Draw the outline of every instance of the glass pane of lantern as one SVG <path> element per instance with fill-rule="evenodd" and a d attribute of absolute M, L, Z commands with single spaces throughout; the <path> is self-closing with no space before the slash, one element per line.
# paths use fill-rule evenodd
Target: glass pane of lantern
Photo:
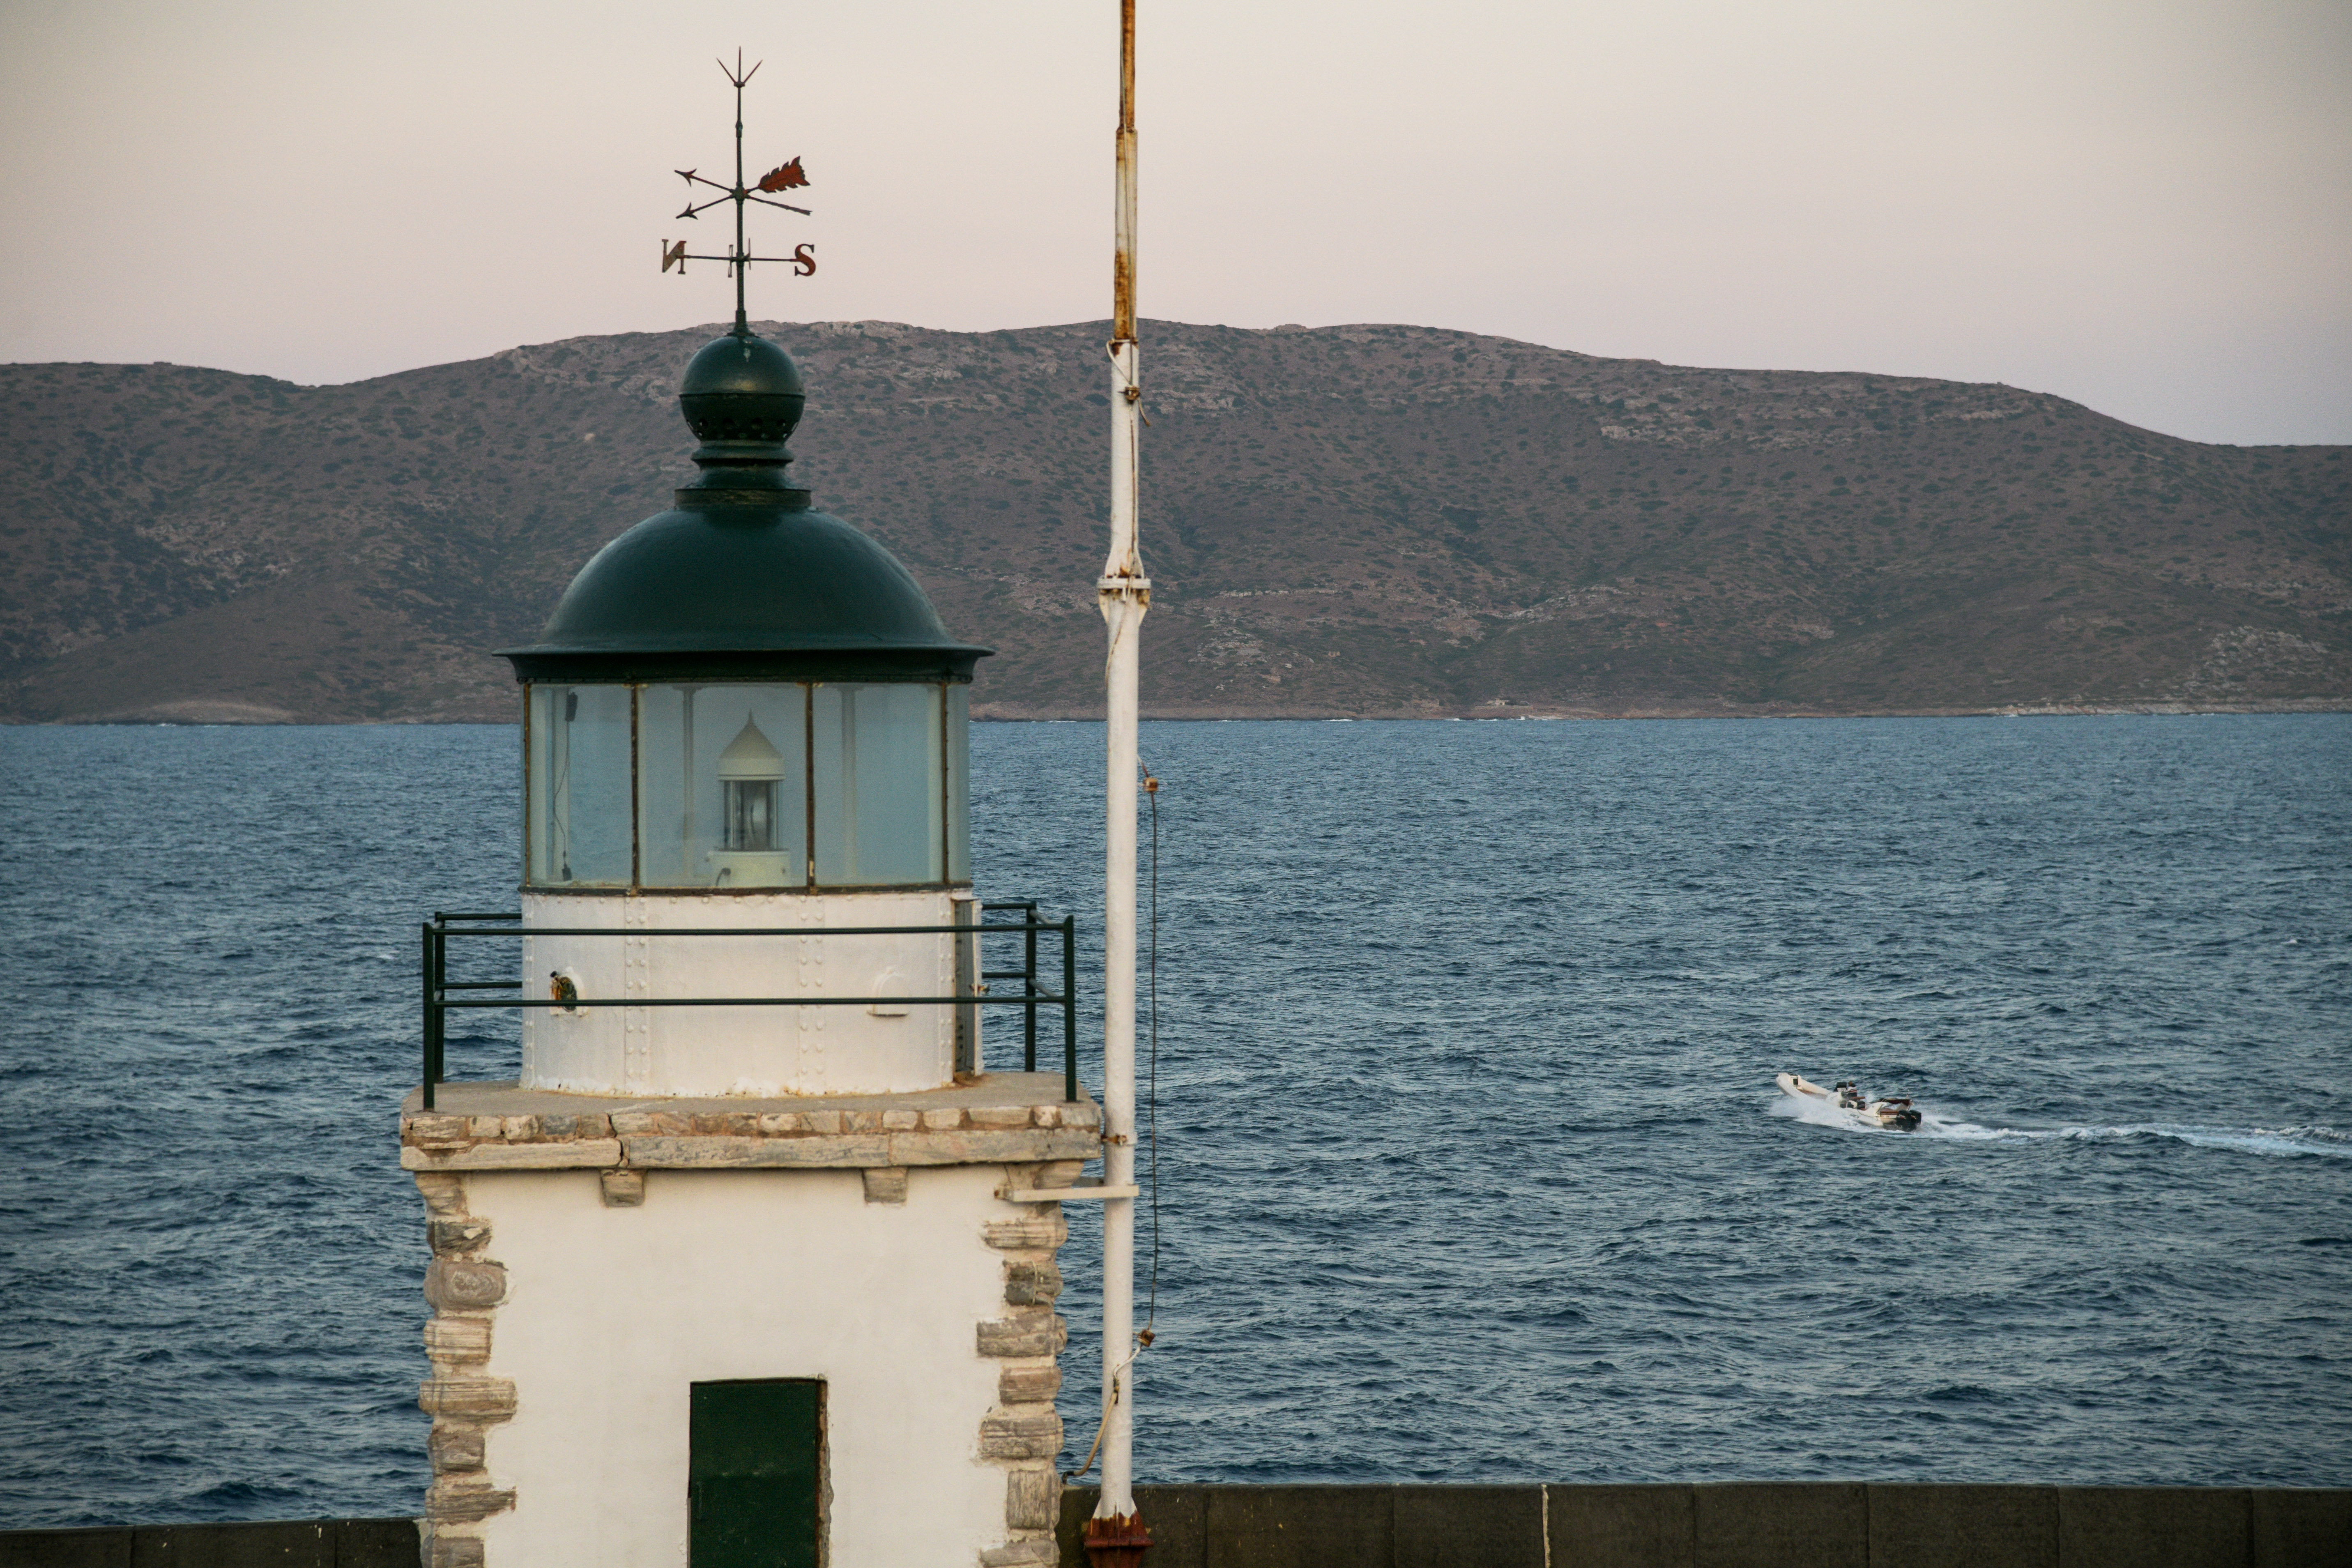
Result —
<path fill-rule="evenodd" d="M 614 685 L 572 686 L 538 683 L 530 692 L 530 742 L 527 759 L 529 882 L 534 886 L 627 886 L 631 879 L 630 687 Z"/>
<path fill-rule="evenodd" d="M 830 887 L 943 882 L 942 689 L 938 684 L 825 684 L 814 688 L 813 722 L 817 883 Z"/>
<path fill-rule="evenodd" d="M 805 687 L 793 685 L 671 684 L 645 687 L 639 718 L 640 879 L 642 885 L 669 887 L 787 887 L 803 885 L 806 875 Z"/>
<path fill-rule="evenodd" d="M 969 774 L 969 685 L 958 683 L 946 688 L 946 747 L 947 880 L 966 884 L 971 880 Z"/>

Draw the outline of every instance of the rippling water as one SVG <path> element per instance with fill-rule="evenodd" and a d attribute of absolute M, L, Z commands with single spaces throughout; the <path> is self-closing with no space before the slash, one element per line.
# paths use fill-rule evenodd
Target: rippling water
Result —
<path fill-rule="evenodd" d="M 1159 1342 L 1142 1365 L 1138 1468 L 1163 1480 L 1873 1479 L 2346 1484 L 2352 1455 L 2352 717 L 1146 726 L 1145 756 L 1161 776 Z M 394 1162 L 393 1107 L 415 1075 L 415 922 L 429 910 L 506 904 L 516 855 L 510 730 L 0 729 L 0 875 L 10 1111 L 0 1121 L 0 1524 L 409 1513 L 422 1494 L 421 1206 Z M 980 726 L 974 826 L 982 889 L 1098 912 L 1098 728 Z M 1883 1133 L 1773 1092 L 1781 1069 L 1916 1096 L 1928 1116 L 1919 1134 Z M 1074 1342 L 1064 1410 L 1077 1451 L 1091 1439 L 1093 1245 L 1082 1233 L 1066 1254 Z M 490 1036 L 452 1047 L 459 1071 L 510 1073 L 511 1047 Z"/>

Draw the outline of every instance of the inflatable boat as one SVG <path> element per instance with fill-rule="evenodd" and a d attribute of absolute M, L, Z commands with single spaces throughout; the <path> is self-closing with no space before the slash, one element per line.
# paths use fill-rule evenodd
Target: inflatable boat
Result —
<path fill-rule="evenodd" d="M 1871 1100 L 1850 1079 L 1825 1089 L 1795 1074 L 1783 1072 L 1776 1075 L 1776 1082 L 1784 1094 L 1822 1100 L 1860 1119 L 1888 1130 L 1907 1131 L 1918 1129 L 1922 1116 L 1908 1097 Z"/>

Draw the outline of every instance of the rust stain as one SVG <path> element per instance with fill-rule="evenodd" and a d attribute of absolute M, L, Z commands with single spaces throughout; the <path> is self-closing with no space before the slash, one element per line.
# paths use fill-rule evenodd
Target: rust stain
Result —
<path fill-rule="evenodd" d="M 1089 1518 L 1084 1531 L 1084 1549 L 1092 1568 L 1139 1568 L 1145 1552 L 1152 1544 L 1151 1536 L 1138 1514 Z"/>

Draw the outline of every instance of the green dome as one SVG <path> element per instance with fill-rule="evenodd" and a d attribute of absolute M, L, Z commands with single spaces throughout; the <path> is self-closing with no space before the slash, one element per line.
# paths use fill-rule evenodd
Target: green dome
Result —
<path fill-rule="evenodd" d="M 782 350 L 756 336 L 730 334 L 703 347 L 688 368 L 679 400 L 703 444 L 694 456 L 704 475 L 676 493 L 674 509 L 647 519 L 602 548 L 574 577 L 535 644 L 502 651 L 520 679 L 968 679 L 983 649 L 950 636 L 919 583 L 886 548 L 847 522 L 809 506 L 809 492 L 788 487 L 782 469 L 793 459 L 782 440 L 799 419 L 803 399 L 799 369 Z"/>

